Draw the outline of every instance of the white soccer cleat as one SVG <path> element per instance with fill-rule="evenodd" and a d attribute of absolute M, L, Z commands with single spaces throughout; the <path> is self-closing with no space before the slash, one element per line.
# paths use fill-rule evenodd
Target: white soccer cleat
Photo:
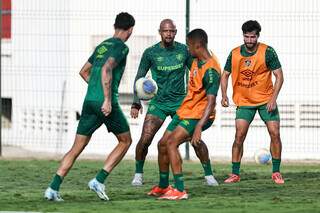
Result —
<path fill-rule="evenodd" d="M 105 190 L 105 185 L 97 181 L 95 177 L 94 179 L 90 180 L 88 184 L 89 189 L 95 192 L 96 192 L 96 193 L 101 200 L 105 200 L 108 201 L 109 199 L 110 198 L 106 195 Z"/>
<path fill-rule="evenodd" d="M 44 194 L 44 198 L 45 198 L 50 201 L 54 201 L 59 202 L 64 201 L 61 197 L 58 191 L 51 189 L 53 188 L 48 187 L 45 192 Z"/>
<path fill-rule="evenodd" d="M 131 184 L 133 185 L 131 186 L 142 186 L 143 184 L 143 174 L 141 173 L 135 173 L 134 177 Z"/>
<path fill-rule="evenodd" d="M 207 175 L 209 176 L 205 176 L 206 184 L 209 186 L 218 186 L 219 184 L 216 179 L 215 179 L 213 175 Z"/>

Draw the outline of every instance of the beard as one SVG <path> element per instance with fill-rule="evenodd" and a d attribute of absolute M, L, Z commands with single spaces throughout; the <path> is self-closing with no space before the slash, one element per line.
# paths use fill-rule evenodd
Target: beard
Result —
<path fill-rule="evenodd" d="M 244 43 L 247 49 L 250 50 L 254 50 L 256 48 L 257 44 L 257 42 L 255 43 Z"/>

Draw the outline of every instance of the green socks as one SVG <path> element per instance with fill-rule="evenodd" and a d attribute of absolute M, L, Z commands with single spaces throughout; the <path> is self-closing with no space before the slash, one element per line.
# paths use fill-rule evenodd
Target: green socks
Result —
<path fill-rule="evenodd" d="M 281 159 L 276 159 L 272 158 L 272 170 L 273 174 L 275 172 L 280 172 L 280 169 Z"/>
<path fill-rule="evenodd" d="M 174 176 L 175 184 L 175 188 L 181 192 L 185 191 L 184 190 L 184 181 L 183 174 L 177 174 L 175 175 Z"/>
<path fill-rule="evenodd" d="M 101 169 L 96 176 L 96 180 L 101 183 L 104 183 L 105 181 L 105 180 L 109 174 L 108 172 L 103 169 Z"/>
<path fill-rule="evenodd" d="M 202 163 L 202 166 L 204 170 L 205 176 L 213 175 L 212 169 L 211 166 L 210 159 L 208 162 L 204 163 Z"/>
<path fill-rule="evenodd" d="M 60 186 L 63 180 L 63 177 L 58 175 L 57 173 L 53 178 L 52 183 L 51 181 L 50 188 L 51 188 L 56 191 L 59 191 Z"/>
<path fill-rule="evenodd" d="M 160 170 L 159 175 L 160 173 L 159 187 L 163 189 L 168 187 L 169 185 L 169 172 L 161 172 Z"/>
<path fill-rule="evenodd" d="M 232 162 L 232 174 L 234 174 L 239 175 L 240 173 L 240 162 Z"/>
<path fill-rule="evenodd" d="M 146 161 L 143 160 L 136 160 L 136 169 L 135 173 L 143 173 L 144 162 Z"/>

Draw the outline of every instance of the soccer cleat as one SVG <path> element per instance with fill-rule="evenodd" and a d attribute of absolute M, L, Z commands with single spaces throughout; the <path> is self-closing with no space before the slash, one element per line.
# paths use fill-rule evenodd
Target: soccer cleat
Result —
<path fill-rule="evenodd" d="M 213 175 L 207 175 L 209 176 L 205 176 L 206 184 L 209 186 L 218 186 L 219 184 L 216 179 L 215 179 Z"/>
<path fill-rule="evenodd" d="M 172 186 L 169 185 L 169 186 L 165 188 L 161 188 L 158 186 L 154 186 L 148 194 L 150 196 L 156 196 L 156 197 L 160 196 L 173 189 Z"/>
<path fill-rule="evenodd" d="M 95 192 L 96 192 L 96 193 L 101 200 L 105 200 L 108 201 L 109 199 L 105 192 L 105 185 L 97 181 L 95 177 L 94 179 L 90 180 L 88 184 L 89 189 Z"/>
<path fill-rule="evenodd" d="M 240 176 L 235 174 L 230 174 L 228 178 L 223 182 L 226 183 L 233 183 L 240 182 Z"/>
<path fill-rule="evenodd" d="M 58 191 L 51 189 L 53 188 L 48 187 L 45 192 L 44 194 L 44 198 L 45 198 L 50 201 L 55 201 L 59 202 L 64 201 L 61 197 Z"/>
<path fill-rule="evenodd" d="M 181 192 L 178 190 L 174 188 L 171 189 L 157 199 L 173 200 L 177 200 L 188 199 L 188 195 L 185 190 L 182 192 Z"/>
<path fill-rule="evenodd" d="M 133 186 L 142 186 L 143 184 L 143 173 L 135 173 L 134 177 L 131 184 Z"/>
<path fill-rule="evenodd" d="M 281 174 L 279 173 L 281 172 L 274 172 L 272 175 L 272 180 L 277 184 L 284 184 L 284 180 Z"/>

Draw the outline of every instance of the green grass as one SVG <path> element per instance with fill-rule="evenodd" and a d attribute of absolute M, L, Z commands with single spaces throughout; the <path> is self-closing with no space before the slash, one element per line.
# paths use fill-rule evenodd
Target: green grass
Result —
<path fill-rule="evenodd" d="M 196 162 L 184 162 L 185 185 L 189 193 L 190 199 L 185 201 L 160 201 L 146 195 L 147 191 L 158 182 L 157 162 L 147 161 L 145 168 L 145 183 L 143 187 L 134 188 L 130 184 L 134 169 L 134 161 L 123 161 L 111 174 L 107 180 L 107 194 L 112 200 L 108 202 L 100 201 L 95 194 L 87 189 L 87 183 L 102 166 L 102 161 L 81 160 L 76 163 L 70 173 L 65 179 L 60 190 L 65 202 L 61 203 L 49 202 L 43 199 L 43 193 L 50 181 L 58 165 L 58 161 L 40 160 L 0 160 L 0 211 L 31 211 L 54 212 L 151 212 L 195 212 L 199 213 L 206 212 L 298 212 L 320 212 L 320 164 L 282 164 L 282 172 L 286 181 L 285 185 L 281 186 L 273 184 L 270 177 L 271 166 L 265 166 L 253 164 L 244 164 L 241 168 L 242 179 L 240 183 L 228 185 L 222 184 L 217 187 L 208 187 L 203 184 L 203 172 L 200 164 Z M 214 166 L 217 179 L 221 184 L 230 171 L 230 164 L 218 164 Z"/>

